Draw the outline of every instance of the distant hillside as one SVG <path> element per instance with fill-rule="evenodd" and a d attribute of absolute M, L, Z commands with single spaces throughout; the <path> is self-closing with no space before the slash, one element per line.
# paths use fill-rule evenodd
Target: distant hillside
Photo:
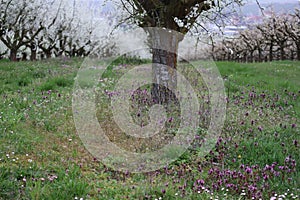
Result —
<path fill-rule="evenodd" d="M 267 10 L 267 11 L 272 10 L 276 13 L 290 13 L 294 11 L 296 7 L 300 9 L 300 4 L 298 3 L 292 3 L 286 2 L 284 3 L 261 3 L 260 5 Z M 261 13 L 261 12 L 258 5 L 255 3 L 249 3 L 247 4 L 241 8 L 241 10 L 242 14 L 247 16 L 252 15 L 260 15 Z"/>

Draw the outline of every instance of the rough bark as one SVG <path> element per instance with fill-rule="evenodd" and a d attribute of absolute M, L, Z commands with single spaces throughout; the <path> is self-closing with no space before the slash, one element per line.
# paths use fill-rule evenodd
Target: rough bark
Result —
<path fill-rule="evenodd" d="M 172 90 L 176 89 L 177 84 L 176 73 L 176 63 L 173 62 L 177 59 L 177 55 L 173 53 L 163 50 L 157 49 L 153 49 L 153 59 L 152 57 L 153 64 L 152 69 L 153 67 L 153 81 L 154 83 L 152 87 L 151 92 L 152 97 L 156 102 L 157 103 L 166 103 L 174 99 L 174 95 L 172 91 Z"/>
<path fill-rule="evenodd" d="M 156 28 L 150 28 L 145 31 L 149 33 L 149 38 L 152 55 L 152 69 L 153 85 L 151 91 L 152 99 L 157 103 L 167 103 L 171 101 L 175 98 L 174 92 L 177 87 L 177 76 L 176 72 L 177 64 L 177 58 L 178 48 L 179 42 L 183 39 L 184 35 L 169 30 Z"/>

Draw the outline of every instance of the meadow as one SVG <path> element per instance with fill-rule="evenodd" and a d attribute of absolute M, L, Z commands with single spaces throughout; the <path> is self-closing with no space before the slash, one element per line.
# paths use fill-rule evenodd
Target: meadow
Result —
<path fill-rule="evenodd" d="M 132 174 L 117 172 L 104 165 L 86 150 L 76 132 L 72 110 L 72 96 L 74 80 L 83 60 L 62 58 L 32 62 L 27 61 L 17 62 L 10 62 L 6 60 L 0 60 L 0 199 L 190 199 L 299 199 L 300 193 L 300 81 L 300 62 L 282 61 L 258 63 L 215 62 L 224 80 L 227 99 L 226 120 L 222 133 L 215 146 L 205 158 L 200 158 L 197 149 L 190 149 L 172 164 L 154 172 Z M 110 88 L 124 69 L 145 62 L 142 60 L 121 59 L 108 68 L 101 83 Z"/>

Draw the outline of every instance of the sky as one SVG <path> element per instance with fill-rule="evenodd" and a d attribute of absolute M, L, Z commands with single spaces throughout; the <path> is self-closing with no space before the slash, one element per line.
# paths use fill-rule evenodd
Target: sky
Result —
<path fill-rule="evenodd" d="M 299 0 L 259 0 L 260 3 L 294 3 L 299 2 Z"/>

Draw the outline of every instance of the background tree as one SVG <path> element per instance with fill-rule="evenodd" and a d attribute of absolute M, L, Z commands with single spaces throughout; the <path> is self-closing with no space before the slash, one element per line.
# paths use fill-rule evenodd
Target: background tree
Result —
<path fill-rule="evenodd" d="M 289 21 L 284 21 L 284 30 L 283 30 L 290 38 L 294 43 L 296 47 L 297 58 L 300 62 L 300 11 L 299 9 L 295 9 L 294 15 L 293 13 Z"/>
<path fill-rule="evenodd" d="M 289 38 L 288 35 L 285 30 L 284 24 L 287 23 L 288 19 L 286 15 L 284 15 L 279 18 L 273 18 L 275 19 L 274 24 L 274 29 L 276 29 L 275 34 L 276 37 L 275 38 L 276 44 L 278 45 L 279 49 L 280 60 L 284 60 L 286 59 L 286 55 L 285 48 L 288 47 L 288 42 Z"/>
<path fill-rule="evenodd" d="M 63 20 L 62 12 L 63 8 L 63 0 L 55 0 L 48 4 L 49 9 L 47 9 L 47 14 L 43 16 L 44 29 L 36 36 L 36 40 L 35 40 L 37 48 L 41 51 L 42 58 L 51 58 L 54 49 L 57 43 L 58 34 L 61 29 Z"/>
<path fill-rule="evenodd" d="M 10 54 L 9 58 L 13 61 L 19 60 L 22 53 L 22 59 L 26 60 L 29 57 L 32 61 L 41 58 L 48 58 L 62 56 L 66 56 L 70 57 L 77 56 L 85 56 L 93 52 L 94 56 L 115 52 L 116 47 L 113 39 L 107 37 L 115 25 L 114 23 L 108 22 L 99 16 L 103 7 L 96 1 L 88 4 L 84 1 L 78 0 L 23 0 L 19 1 L 15 0 L 0 0 L 0 59 L 8 53 Z"/>
<path fill-rule="evenodd" d="M 2 33 L 0 37 L 0 40 L 6 45 L 10 52 L 10 60 L 15 61 L 17 60 L 17 55 L 18 51 L 22 46 L 30 44 L 34 39 L 44 28 L 41 19 L 41 11 L 44 5 L 43 1 L 27 0 L 11 0 L 7 1 L 3 0 L 1 2 L 1 25 Z"/>
<path fill-rule="evenodd" d="M 257 43 L 253 40 L 252 39 L 255 33 L 253 32 L 255 31 L 247 30 L 245 31 L 243 31 L 240 35 L 240 40 L 242 40 L 245 45 L 246 43 L 246 48 L 249 54 L 248 55 L 246 59 L 246 61 L 251 62 L 253 62 L 254 58 L 254 53 L 256 49 L 257 51 Z"/>
<path fill-rule="evenodd" d="M 299 41 L 300 29 L 300 16 L 299 11 L 297 8 L 294 13 L 290 15 L 280 14 L 277 15 L 273 14 L 264 19 L 262 23 L 255 26 L 250 27 L 246 30 L 241 32 L 233 38 L 223 38 L 223 40 L 217 42 L 215 50 L 210 52 L 215 55 L 216 60 L 225 60 L 246 62 L 259 61 L 257 62 L 268 61 L 290 59 L 292 60 L 296 58 L 299 59 L 300 39 Z"/>

